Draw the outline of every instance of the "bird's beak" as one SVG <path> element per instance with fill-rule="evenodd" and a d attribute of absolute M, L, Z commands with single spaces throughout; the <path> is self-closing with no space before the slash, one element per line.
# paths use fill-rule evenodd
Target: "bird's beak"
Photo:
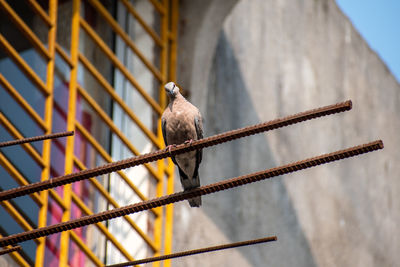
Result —
<path fill-rule="evenodd" d="M 172 89 L 171 86 L 166 86 L 165 89 L 167 93 L 167 94 L 172 95 L 173 95 L 173 91 L 176 86 L 174 83 L 172 86 Z"/>

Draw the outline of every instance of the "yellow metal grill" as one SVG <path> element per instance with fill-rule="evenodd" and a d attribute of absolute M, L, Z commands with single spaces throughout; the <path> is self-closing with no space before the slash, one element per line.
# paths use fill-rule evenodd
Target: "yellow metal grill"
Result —
<path fill-rule="evenodd" d="M 15 29 L 0 31 L 0 102 L 1 141 L 55 132 L 62 130 L 75 131 L 75 135 L 64 139 L 43 141 L 37 144 L 24 144 L 13 150 L 5 148 L 0 151 L 1 175 L 6 177 L 0 184 L 2 190 L 99 165 L 130 155 L 138 155 L 164 146 L 160 126 L 160 117 L 166 104 L 163 86 L 167 81 L 175 80 L 176 36 L 178 0 L 122 0 L 116 1 L 82 0 L 42 0 L 10 1 L 0 0 L 1 23 Z M 101 223 L 24 243 L 21 251 L 12 252 L 9 257 L 21 266 L 97 266 L 135 260 L 137 256 L 146 257 L 171 253 L 173 206 L 169 205 L 163 208 L 155 208 L 140 216 L 127 216 L 105 223 Z M 0 223 L 1 236 L 32 229 L 122 206 L 127 202 L 144 200 L 173 192 L 173 165 L 171 161 L 161 160 L 154 164 L 146 164 L 142 167 L 90 179 L 17 199 L 1 203 L 0 215 L 17 224 L 14 228 Z M 171 265 L 167 260 L 162 266 Z M 132 242 L 139 244 L 132 247 Z"/>

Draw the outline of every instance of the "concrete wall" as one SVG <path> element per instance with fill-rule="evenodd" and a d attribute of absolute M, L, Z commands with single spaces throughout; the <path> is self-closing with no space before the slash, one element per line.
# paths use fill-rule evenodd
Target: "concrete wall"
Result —
<path fill-rule="evenodd" d="M 200 171 L 202 185 L 206 184 L 379 139 L 384 141 L 385 149 L 380 151 L 262 182 L 204 197 L 202 209 L 191 209 L 186 202 L 175 205 L 174 240 L 174 251 L 249 239 L 276 234 L 279 242 L 174 260 L 172 266 L 393 266 L 400 261 L 400 231 L 396 225 L 400 220 L 400 193 L 399 168 L 400 122 L 400 86 L 376 54 L 372 51 L 332 0 L 279 0 L 239 0 L 236 4 L 232 1 L 218 13 L 205 19 L 204 12 L 210 12 L 210 2 L 194 13 L 200 1 L 183 1 L 181 9 L 180 34 L 178 82 L 191 93 L 190 100 L 199 106 L 205 118 L 205 136 L 349 99 L 353 101 L 352 111 L 315 120 L 211 148 L 205 150 Z M 188 59 L 189 55 L 203 55 L 202 60 Z M 198 31 L 211 23 L 213 31 Z M 210 40 L 204 48 L 195 40 Z M 182 190 L 178 181 L 175 190 Z"/>

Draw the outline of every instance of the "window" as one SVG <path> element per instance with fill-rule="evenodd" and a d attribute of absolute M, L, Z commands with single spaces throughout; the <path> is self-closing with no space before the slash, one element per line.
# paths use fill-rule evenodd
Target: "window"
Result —
<path fill-rule="evenodd" d="M 75 130 L 75 136 L 0 149 L 0 186 L 3 190 L 96 166 L 162 148 L 163 142 L 159 122 L 166 101 L 162 87 L 168 80 L 174 80 L 173 50 L 176 32 L 177 0 L 100 1 L 96 0 L 0 1 L 1 12 L 0 59 L 0 136 L 2 141 L 70 130 Z M 173 190 L 173 166 L 170 160 L 157 162 L 102 176 L 3 202 L 0 209 L 0 232 L 3 236 L 53 224 L 163 195 Z M 25 264 L 52 266 L 65 262 L 72 266 L 86 266 L 116 263 L 171 252 L 172 205 L 165 207 L 49 236 L 45 239 L 21 243 L 23 251 L 11 253 L 7 260 Z"/>

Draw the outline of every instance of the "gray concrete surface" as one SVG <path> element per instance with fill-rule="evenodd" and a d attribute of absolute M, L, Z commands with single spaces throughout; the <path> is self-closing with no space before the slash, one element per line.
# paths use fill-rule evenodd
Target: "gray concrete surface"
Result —
<path fill-rule="evenodd" d="M 5 267 L 13 267 L 18 265 L 12 260 L 11 256 L 7 255 L 2 255 L 0 258 L 0 266 Z"/>
<path fill-rule="evenodd" d="M 202 209 L 190 209 L 186 202 L 175 205 L 174 238 L 174 250 L 176 251 L 276 234 L 279 242 L 176 260 L 172 266 L 395 266 L 400 260 L 400 231 L 396 225 L 400 220 L 400 199 L 399 162 L 400 98 L 400 86 L 376 54 L 369 47 L 332 0 L 298 1 L 240 0 L 233 8 L 219 14 L 227 14 L 226 19 L 215 18 L 213 32 L 195 32 L 191 39 L 214 40 L 216 29 L 223 23 L 210 61 L 182 60 L 194 53 L 206 57 L 212 48 L 208 46 L 203 50 L 195 44 L 185 41 L 185 32 L 181 32 L 183 41 L 179 43 L 179 69 L 193 70 L 179 73 L 178 82 L 191 93 L 191 101 L 199 106 L 205 118 L 205 132 L 207 136 L 224 131 L 349 99 L 353 101 L 352 111 L 315 120 L 205 150 L 200 173 L 203 184 L 252 172 L 379 139 L 385 142 L 385 150 L 342 161 L 205 197 Z M 198 8 L 199 1 L 187 1 L 181 12 L 181 21 L 188 28 L 201 25 L 204 17 L 193 18 L 193 13 L 183 12 L 192 6 Z M 196 25 L 190 25 L 191 18 Z"/>

